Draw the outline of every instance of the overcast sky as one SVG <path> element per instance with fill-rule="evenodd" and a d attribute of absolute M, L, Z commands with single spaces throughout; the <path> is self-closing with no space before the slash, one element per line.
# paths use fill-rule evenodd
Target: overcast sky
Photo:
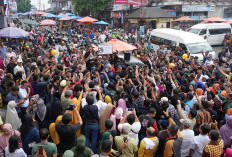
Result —
<path fill-rule="evenodd" d="M 48 0 L 41 0 L 41 7 L 42 11 L 44 8 L 43 7 L 43 3 L 45 7 L 45 9 L 46 9 L 50 8 L 50 4 L 48 4 Z M 39 0 L 31 0 L 31 4 L 36 7 L 37 7 L 38 10 L 39 8 Z"/>

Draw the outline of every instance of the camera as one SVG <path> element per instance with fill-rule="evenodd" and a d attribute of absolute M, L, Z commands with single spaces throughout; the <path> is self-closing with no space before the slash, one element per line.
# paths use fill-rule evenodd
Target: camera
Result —
<path fill-rule="evenodd" d="M 75 105 L 74 104 L 70 104 L 67 110 L 72 111 L 75 109 Z"/>

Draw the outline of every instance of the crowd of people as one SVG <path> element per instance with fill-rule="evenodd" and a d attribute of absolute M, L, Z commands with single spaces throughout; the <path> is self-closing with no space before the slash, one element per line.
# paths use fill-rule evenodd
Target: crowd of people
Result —
<path fill-rule="evenodd" d="M 138 58 L 144 63 L 143 67 L 136 65 L 130 66 L 117 56 L 118 51 L 108 55 L 100 55 L 93 46 L 95 40 L 103 43 L 117 36 L 112 35 L 113 30 L 94 28 L 94 31 L 90 30 L 78 32 L 74 29 L 61 35 L 56 32 L 39 29 L 34 33 L 39 34 L 38 38 L 32 35 L 28 38 L 22 39 L 1 39 L 0 44 L 0 143 L 0 156 L 13 157 L 36 156 L 53 157 L 57 156 L 70 157 L 110 156 L 135 157 L 169 157 L 173 156 L 178 157 L 209 157 L 232 156 L 232 80 L 231 76 L 232 62 L 230 46 L 223 48 L 215 60 L 206 52 L 201 52 L 204 58 L 201 62 L 197 57 L 193 57 L 182 48 L 155 41 L 149 41 L 146 45 L 141 41 L 133 43 L 138 49 L 132 51 L 132 55 Z M 182 58 L 182 54 L 188 54 L 187 59 Z"/>

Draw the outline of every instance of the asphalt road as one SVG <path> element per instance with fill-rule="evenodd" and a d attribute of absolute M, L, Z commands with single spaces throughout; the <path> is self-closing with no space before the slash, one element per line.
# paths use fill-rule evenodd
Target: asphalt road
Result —
<path fill-rule="evenodd" d="M 217 57 L 219 52 L 222 50 L 223 46 L 212 46 L 212 47 L 216 54 L 216 58 Z"/>

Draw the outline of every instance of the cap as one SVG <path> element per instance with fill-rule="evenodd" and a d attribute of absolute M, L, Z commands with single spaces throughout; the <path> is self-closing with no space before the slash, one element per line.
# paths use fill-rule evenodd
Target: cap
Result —
<path fill-rule="evenodd" d="M 67 90 L 65 93 L 65 97 L 70 97 L 72 93 L 72 90 Z"/>
<path fill-rule="evenodd" d="M 189 128 L 191 125 L 191 120 L 187 118 L 185 119 L 180 119 L 180 123 L 182 123 L 185 127 Z"/>
<path fill-rule="evenodd" d="M 62 87 L 65 87 L 67 82 L 66 80 L 62 80 L 60 83 L 61 88 Z"/>
<path fill-rule="evenodd" d="M 166 97 L 162 97 L 161 100 L 161 102 L 168 102 L 168 98 Z"/>
<path fill-rule="evenodd" d="M 172 70 L 170 69 L 167 70 L 168 73 L 172 73 Z"/>
<path fill-rule="evenodd" d="M 22 59 L 19 58 L 17 61 L 17 63 L 21 63 L 19 62 L 23 63 Z"/>
<path fill-rule="evenodd" d="M 169 122 L 168 121 L 164 119 L 160 119 L 158 122 L 158 124 L 162 126 L 162 128 L 168 128 L 169 124 Z"/>
<path fill-rule="evenodd" d="M 227 97 L 227 93 L 224 89 L 223 92 L 222 90 L 220 94 L 225 97 Z"/>

